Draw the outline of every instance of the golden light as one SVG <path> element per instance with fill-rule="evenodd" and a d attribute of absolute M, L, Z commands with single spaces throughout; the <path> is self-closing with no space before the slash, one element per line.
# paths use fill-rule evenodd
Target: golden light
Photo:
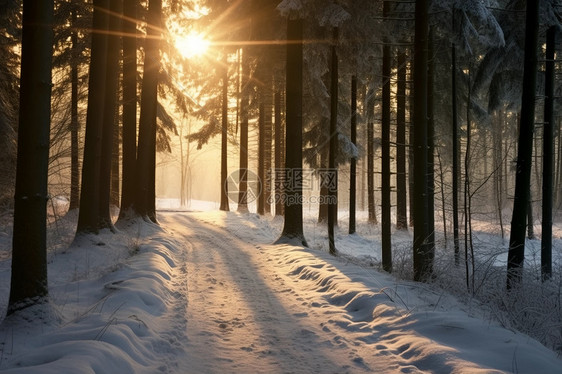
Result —
<path fill-rule="evenodd" d="M 194 33 L 191 33 L 184 36 L 178 36 L 175 42 L 177 49 L 181 53 L 183 57 L 188 59 L 198 57 L 204 55 L 207 51 L 210 45 L 209 41 L 205 39 L 203 35 Z"/>

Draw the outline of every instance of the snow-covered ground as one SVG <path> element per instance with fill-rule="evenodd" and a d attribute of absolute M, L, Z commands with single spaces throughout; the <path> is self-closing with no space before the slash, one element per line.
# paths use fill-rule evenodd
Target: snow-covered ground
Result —
<path fill-rule="evenodd" d="M 344 256 L 332 257 L 323 250 L 325 239 L 324 227 L 307 223 L 307 237 L 312 248 L 270 244 L 279 236 L 282 220 L 232 212 L 200 211 L 194 205 L 191 212 L 159 211 L 160 227 L 139 222 L 120 228 L 118 234 L 102 233 L 68 247 L 67 242 L 72 233 L 72 218 L 61 219 L 51 226 L 49 265 L 50 303 L 4 319 L 0 327 L 0 373 L 409 373 L 562 373 L 562 360 L 554 353 L 526 335 L 506 329 L 477 309 L 475 303 L 467 304 L 433 286 L 399 280 L 370 266 L 368 258 L 376 262 L 380 252 L 379 245 L 363 227 L 357 235 L 342 235 L 337 245 Z M 0 231 L 0 313 L 4 314 L 9 294 L 10 268 L 10 232 L 6 227 Z"/>

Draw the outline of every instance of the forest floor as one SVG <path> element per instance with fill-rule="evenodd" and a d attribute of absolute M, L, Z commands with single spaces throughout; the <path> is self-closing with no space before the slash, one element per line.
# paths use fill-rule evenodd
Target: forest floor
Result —
<path fill-rule="evenodd" d="M 323 251 L 287 245 L 271 245 L 279 232 L 278 225 L 255 214 L 213 212 L 159 212 L 160 227 L 140 222 L 120 229 L 118 234 L 103 233 L 50 253 L 49 264 L 50 303 L 4 319 L 0 327 L 0 372 L 13 373 L 338 373 L 562 373 L 562 361 L 557 355 L 526 335 L 501 327 L 497 322 L 484 318 L 475 304 L 470 305 L 430 285 L 399 280 L 368 265 L 359 264 L 344 256 L 334 257 Z M 9 250 L 0 242 L 4 255 L 0 259 L 0 311 L 5 309 L 9 292 Z M 358 236 L 341 245 L 372 247 L 370 242 Z"/>

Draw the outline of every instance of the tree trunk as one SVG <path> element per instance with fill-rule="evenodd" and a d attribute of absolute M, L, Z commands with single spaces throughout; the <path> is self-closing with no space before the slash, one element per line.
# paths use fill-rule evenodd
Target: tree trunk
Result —
<path fill-rule="evenodd" d="M 93 30 L 100 30 L 92 34 L 92 38 L 88 92 L 88 102 L 82 176 L 80 206 L 77 227 L 77 234 L 98 233 L 99 220 L 100 216 L 99 208 L 101 153 L 101 142 L 103 131 L 105 96 L 107 52 L 107 32 L 109 20 L 108 12 L 109 0 L 94 0 Z"/>
<path fill-rule="evenodd" d="M 46 206 L 48 199 L 47 184 L 48 174 L 51 90 L 51 62 L 53 47 L 53 1 L 23 1 L 23 19 L 19 117 L 18 134 L 18 152 L 16 177 L 12 251 L 12 267 L 8 315 L 38 302 L 44 302 L 48 294 L 47 275 L 46 222 Z"/>
<path fill-rule="evenodd" d="M 274 189 L 275 213 L 276 216 L 283 216 L 283 204 L 280 196 L 283 194 L 283 184 L 278 180 L 282 167 L 282 143 L 283 129 L 281 117 L 281 95 L 280 91 L 276 91 L 274 99 L 275 115 L 275 156 L 274 154 L 275 162 L 275 172 L 272 174 L 275 179 Z"/>
<path fill-rule="evenodd" d="M 531 240 L 535 239 L 534 230 L 534 218 L 533 211 L 532 196 L 531 187 L 529 186 L 528 200 L 527 205 L 527 238 Z"/>
<path fill-rule="evenodd" d="M 258 134 L 258 177 L 262 185 L 261 194 L 259 194 L 257 204 L 257 212 L 260 216 L 265 214 L 265 194 L 266 189 L 265 162 L 265 105 L 263 101 L 263 95 L 262 97 L 262 102 L 259 106 Z"/>
<path fill-rule="evenodd" d="M 452 56 L 452 120 L 452 159 L 452 198 L 453 230 L 454 252 L 454 260 L 457 267 L 460 263 L 459 225 L 458 206 L 458 194 L 459 188 L 458 184 L 459 168 L 459 155 L 458 120 L 457 97 L 456 72 L 456 47 L 454 43 L 451 48 Z"/>
<path fill-rule="evenodd" d="M 526 4 L 525 49 L 522 100 L 522 107 L 519 128 L 519 134 L 515 190 L 508 257 L 507 270 L 507 289 L 512 289 L 521 279 L 524 260 L 525 246 L 526 211 L 529 199 L 532 156 L 532 148 L 534 124 L 537 57 L 538 16 L 539 2 L 530 1 Z"/>
<path fill-rule="evenodd" d="M 238 206 L 237 211 L 247 214 L 248 210 L 247 204 L 248 196 L 247 178 L 248 174 L 248 121 L 249 91 L 249 85 L 250 81 L 249 76 L 249 66 L 247 53 L 247 49 L 243 49 L 241 65 L 242 75 L 240 107 L 240 143 L 239 166 L 239 187 Z"/>
<path fill-rule="evenodd" d="M 472 249 L 472 241 L 471 218 L 472 211 L 471 207 L 472 199 L 472 195 L 470 181 L 471 151 L 472 145 L 472 132 L 471 109 L 472 95 L 470 77 L 471 72 L 469 68 L 468 73 L 468 87 L 466 113 L 466 144 L 464 164 L 464 213 L 464 231 L 465 263 L 466 282 L 467 290 L 474 292 L 474 287 L 470 288 L 469 255 L 469 250 Z M 472 269 L 472 284 L 474 284 L 474 255 L 471 251 Z"/>
<path fill-rule="evenodd" d="M 229 211 L 228 190 L 227 177 L 228 179 L 228 156 L 227 152 L 228 136 L 228 66 L 225 58 L 222 83 L 222 110 L 221 119 L 222 117 L 221 126 L 221 176 L 220 183 L 221 181 L 220 190 L 220 210 L 225 211 Z"/>
<path fill-rule="evenodd" d="M 434 167 L 434 148 L 435 150 L 434 131 L 435 122 L 434 113 L 434 74 L 435 68 L 433 40 L 434 31 L 432 26 L 429 31 L 428 40 L 428 55 L 431 57 L 428 59 L 427 80 L 427 116 L 428 120 L 427 129 L 427 183 L 428 181 L 427 192 L 428 207 L 427 222 L 428 238 L 427 242 L 430 252 L 435 252 L 435 222 L 434 218 L 435 206 L 435 185 L 434 180 L 435 176 Z"/>
<path fill-rule="evenodd" d="M 71 12 L 71 25 L 72 29 L 71 34 L 72 49 L 71 68 L 71 123 L 70 127 L 71 137 L 71 186 L 69 210 L 79 209 L 80 192 L 79 149 L 79 133 L 80 127 L 78 115 L 78 53 L 78 42 L 77 16 L 75 7 Z"/>
<path fill-rule="evenodd" d="M 111 193 L 111 185 L 112 153 L 114 134 L 116 124 L 117 94 L 119 86 L 119 71 L 120 47 L 121 47 L 119 34 L 121 29 L 122 0 L 112 0 L 110 3 L 107 42 L 105 97 L 103 120 L 100 171 L 99 182 L 100 180 L 99 201 L 99 229 L 109 228 L 110 230 L 114 230 L 110 213 Z"/>
<path fill-rule="evenodd" d="M 291 182 L 297 173 L 302 173 L 302 110 L 303 88 L 303 19 L 287 19 L 287 39 L 286 90 L 286 150 L 285 154 L 286 160 L 286 166 L 284 180 Z M 295 242 L 301 245 L 307 246 L 303 231 L 302 185 L 298 183 L 287 183 L 287 188 L 285 194 L 284 223 L 283 232 L 277 242 Z"/>
<path fill-rule="evenodd" d="M 141 99 L 141 105 L 139 123 L 137 162 L 137 192 L 135 202 L 135 207 L 137 214 L 152 222 L 156 222 L 156 213 L 154 209 L 155 162 L 156 150 L 156 132 L 158 77 L 160 64 L 159 47 L 159 42 L 161 35 L 161 0 L 149 0 L 149 7 L 147 15 L 148 26 L 147 31 L 147 38 L 145 42 L 145 57 Z"/>
<path fill-rule="evenodd" d="M 111 184 L 110 201 L 110 205 L 115 207 L 119 207 L 120 201 L 120 161 L 121 151 L 120 146 L 121 130 L 121 126 L 119 126 L 119 110 L 120 109 L 116 108 L 115 119 L 115 125 L 113 130 L 112 143 L 111 171 Z"/>
<path fill-rule="evenodd" d="M 497 213 L 500 226 L 502 240 L 504 238 L 503 215 L 502 216 L 503 204 L 503 171 L 502 162 L 503 164 L 502 155 L 503 150 L 502 127 L 502 112 L 501 110 L 496 114 L 497 122 L 495 127 L 493 130 L 493 141 L 494 147 L 493 151 L 494 157 L 494 189 Z"/>
<path fill-rule="evenodd" d="M 552 274 L 552 216 L 553 194 L 553 164 L 554 142 L 554 80 L 555 76 L 554 71 L 554 64 L 556 40 L 556 28 L 552 26 L 547 30 L 546 51 L 545 92 L 544 116 L 543 135 L 543 160 L 542 203 L 542 223 L 541 246 L 541 279 L 544 281 L 551 278 Z"/>
<path fill-rule="evenodd" d="M 390 146 L 391 98 L 391 49 L 389 43 L 383 44 L 382 69 L 382 109 L 381 132 L 381 232 L 382 261 L 383 271 L 392 272 L 391 228 L 391 190 L 390 182 L 391 176 L 390 163 Z M 388 16 L 390 2 L 384 2 L 383 13 L 384 17 Z"/>
<path fill-rule="evenodd" d="M 406 170 L 406 55 L 404 51 L 399 51 L 397 61 L 397 110 L 396 114 L 397 118 L 396 139 L 396 191 L 397 195 L 396 220 L 396 228 L 400 230 L 407 230 L 408 225 L 407 212 L 407 193 Z"/>
<path fill-rule="evenodd" d="M 374 123 L 370 120 L 367 125 L 367 196 L 368 204 L 368 222 L 372 224 L 377 224 L 377 220 L 375 208 L 374 187 Z"/>
<path fill-rule="evenodd" d="M 357 157 L 352 157 L 350 160 L 350 190 L 349 213 L 349 227 L 348 232 L 351 234 L 356 233 L 356 169 Z M 357 141 L 356 137 L 357 127 L 357 79 L 356 75 L 353 75 L 351 81 L 351 113 L 350 124 L 351 130 L 350 139 L 353 145 L 357 148 Z"/>
<path fill-rule="evenodd" d="M 124 0 L 123 7 L 123 13 L 124 17 L 122 22 L 123 40 L 123 87 L 122 142 L 122 180 L 121 205 L 119 219 L 125 219 L 130 215 L 134 202 L 137 185 L 136 180 L 137 120 L 137 58 L 136 54 L 137 50 L 136 23 L 137 16 L 136 5 L 136 0 Z"/>
<path fill-rule="evenodd" d="M 328 170 L 330 181 L 328 186 L 329 190 L 328 223 L 329 253 L 333 255 L 337 254 L 337 250 L 335 244 L 334 226 L 337 219 L 337 202 L 338 174 L 336 162 L 336 158 L 338 151 L 338 83 L 339 79 L 338 68 L 338 57 L 336 48 L 338 40 L 338 27 L 333 27 L 333 36 L 331 50 L 331 61 L 330 100 L 330 128 L 329 159 Z"/>
<path fill-rule="evenodd" d="M 263 87 L 264 95 L 264 115 L 265 113 L 264 122 L 264 143 L 263 158 L 264 156 L 263 164 L 265 181 L 263 195 L 264 213 L 271 213 L 271 193 L 272 187 L 271 183 L 272 179 L 271 177 L 272 161 L 272 130 L 273 122 L 272 124 L 273 98 L 273 82 L 272 80 L 273 76 L 267 68 L 266 73 L 266 77 L 264 81 L 267 85 Z"/>
<path fill-rule="evenodd" d="M 414 255 L 414 280 L 419 281 L 425 280 L 432 274 L 433 260 L 434 254 L 428 241 L 429 237 L 429 215 L 434 213 L 429 211 L 428 202 L 428 155 L 427 148 L 428 144 L 427 137 L 427 97 L 428 75 L 427 71 L 428 59 L 428 0 L 418 0 L 415 5 L 414 78 L 414 122 L 413 126 L 414 134 L 414 233 L 413 245 Z"/>

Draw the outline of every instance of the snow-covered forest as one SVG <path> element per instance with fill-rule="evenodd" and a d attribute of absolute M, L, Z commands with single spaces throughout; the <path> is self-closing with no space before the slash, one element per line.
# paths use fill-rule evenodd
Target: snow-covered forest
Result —
<path fill-rule="evenodd" d="M 561 7 L 558 0 L 461 1 L 215 0 L 0 0 L 0 128 L 2 144 L 0 190 L 0 371 L 13 373 L 148 373 L 307 372 L 562 373 L 562 163 L 560 63 Z"/>

